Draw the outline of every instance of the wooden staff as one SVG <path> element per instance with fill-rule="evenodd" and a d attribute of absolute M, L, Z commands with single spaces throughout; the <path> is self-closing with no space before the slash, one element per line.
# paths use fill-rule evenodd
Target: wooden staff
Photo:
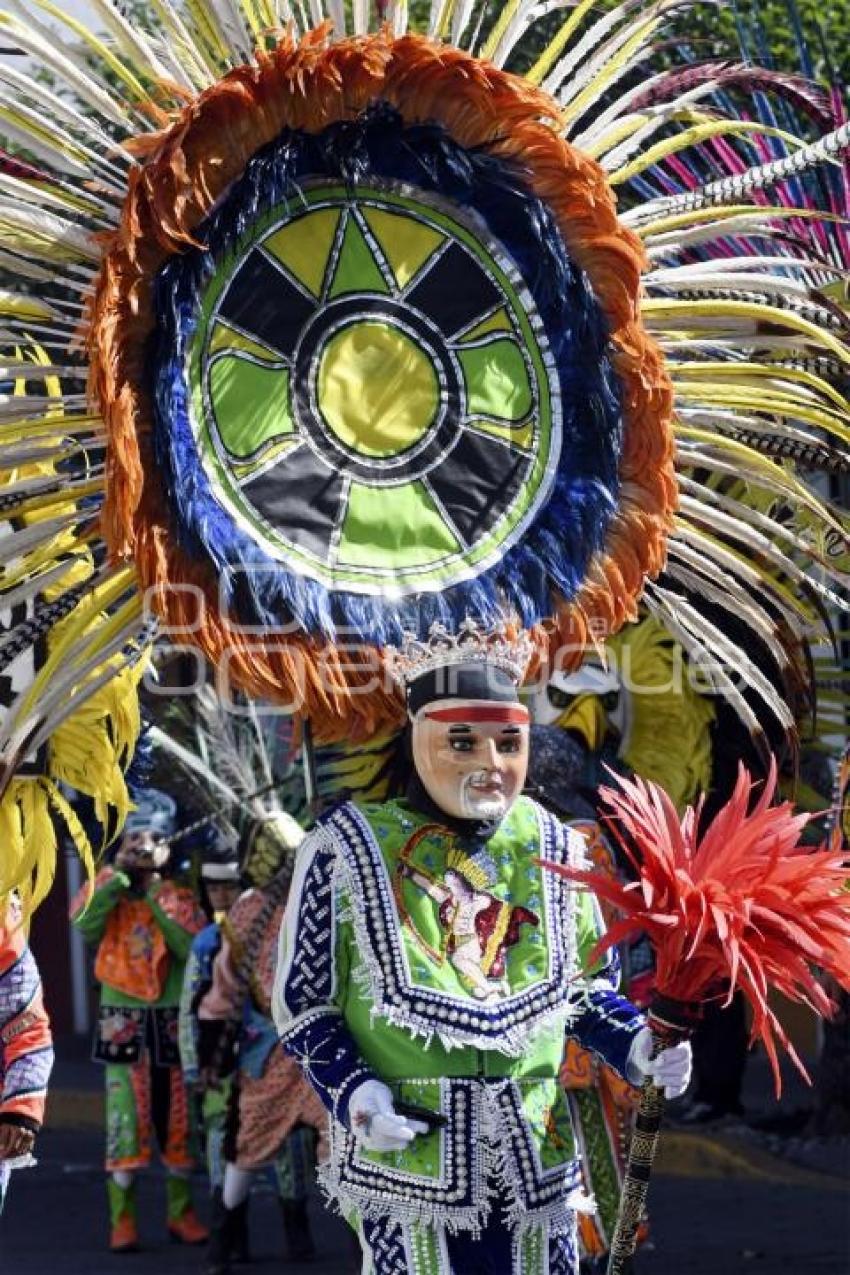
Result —
<path fill-rule="evenodd" d="M 652 1169 L 657 1152 L 665 1106 L 664 1091 L 648 1076 L 643 1082 L 640 1101 L 634 1123 L 614 1234 L 612 1238 L 607 1275 L 628 1275 L 636 1245 L 638 1231 L 646 1210 L 646 1202 Z M 648 1015 L 648 1023 L 653 1034 L 653 1058 L 664 1049 L 689 1038 L 700 1015 L 701 1006 L 656 996 Z"/>

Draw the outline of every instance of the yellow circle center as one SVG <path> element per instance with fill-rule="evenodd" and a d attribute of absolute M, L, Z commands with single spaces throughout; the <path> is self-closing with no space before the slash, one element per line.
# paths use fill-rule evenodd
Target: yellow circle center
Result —
<path fill-rule="evenodd" d="M 403 331 L 384 322 L 364 321 L 343 329 L 328 341 L 321 355 L 317 383 L 318 404 L 326 424 L 346 447 L 369 457 L 389 457 L 410 448 L 427 432 L 435 417 L 439 403 L 439 384 L 435 368 L 426 353 Z"/>

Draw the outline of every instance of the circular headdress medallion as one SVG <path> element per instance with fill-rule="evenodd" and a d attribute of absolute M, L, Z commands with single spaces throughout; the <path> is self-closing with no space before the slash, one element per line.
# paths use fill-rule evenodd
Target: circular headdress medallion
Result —
<path fill-rule="evenodd" d="M 295 200 L 260 217 L 211 277 L 200 299 L 200 318 L 188 349 L 194 434 L 199 456 L 217 499 L 269 556 L 329 585 L 357 592 L 417 591 L 448 587 L 499 559 L 545 502 L 560 444 L 559 387 L 542 323 L 530 292 L 507 254 L 482 225 L 447 211 L 436 200 L 383 183 L 347 190 L 340 185 L 313 183 Z"/>
<path fill-rule="evenodd" d="M 591 634 L 615 631 L 632 612 L 646 577 L 660 570 L 675 496 L 670 420 L 672 391 L 661 357 L 640 319 L 641 244 L 619 221 L 603 170 L 559 136 L 557 105 L 543 93 L 471 55 L 388 33 L 333 44 L 318 32 L 299 45 L 286 39 L 197 98 L 145 154 L 98 281 L 91 334 L 92 379 L 111 434 L 104 526 L 112 555 L 134 558 L 140 581 L 173 634 L 185 634 L 240 686 L 287 705 L 304 703 L 319 734 L 369 733 L 398 718 L 400 703 L 392 688 L 372 682 L 388 648 L 443 623 L 451 633 L 468 620 L 494 632 L 508 619 L 532 633 L 537 653 L 566 644 L 578 662 Z"/>

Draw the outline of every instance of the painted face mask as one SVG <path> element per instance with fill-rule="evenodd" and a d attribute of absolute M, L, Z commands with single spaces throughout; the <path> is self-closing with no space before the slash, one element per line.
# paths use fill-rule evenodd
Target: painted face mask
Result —
<path fill-rule="evenodd" d="M 412 727 L 413 760 L 420 780 L 431 798 L 446 814 L 460 819 L 491 820 L 503 818 L 522 790 L 528 766 L 529 714 L 522 705 L 473 700 L 448 699 L 424 707 L 414 716 Z"/>
<path fill-rule="evenodd" d="M 167 863 L 170 852 L 169 845 L 157 831 L 150 829 L 139 829 L 125 832 L 121 842 L 120 857 L 125 866 L 141 871 L 159 871 Z"/>

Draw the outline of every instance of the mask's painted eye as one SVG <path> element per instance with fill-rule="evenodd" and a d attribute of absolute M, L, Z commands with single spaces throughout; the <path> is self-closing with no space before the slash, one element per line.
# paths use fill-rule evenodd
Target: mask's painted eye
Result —
<path fill-rule="evenodd" d="M 450 739 L 450 747 L 452 751 L 463 753 L 468 753 L 474 750 L 475 744 L 475 739 L 468 737 L 456 738 Z"/>
<path fill-rule="evenodd" d="M 501 740 L 498 745 L 498 751 L 503 754 L 515 754 L 519 752 L 520 748 L 520 740 L 517 738 L 508 738 L 510 739 Z"/>
<path fill-rule="evenodd" d="M 574 697 L 573 695 L 551 684 L 547 686 L 547 696 L 552 706 L 558 709 L 562 709 L 567 707 Z"/>

